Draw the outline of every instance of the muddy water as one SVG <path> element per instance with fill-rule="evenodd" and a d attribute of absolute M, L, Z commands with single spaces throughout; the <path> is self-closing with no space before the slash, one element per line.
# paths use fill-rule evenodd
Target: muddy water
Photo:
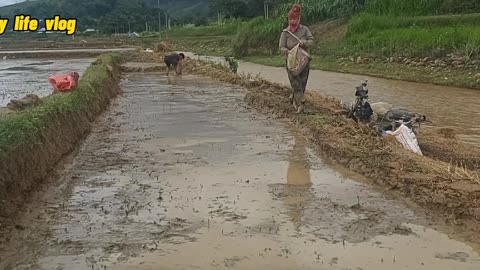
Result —
<path fill-rule="evenodd" d="M 379 269 L 473 270 L 480 268 L 480 257 L 475 249 L 427 226 L 429 220 L 416 214 L 400 202 L 365 185 L 351 180 L 327 166 L 302 139 L 282 124 L 250 111 L 243 103 L 244 91 L 189 76 L 167 78 L 160 74 L 129 74 L 122 84 L 125 94 L 95 126 L 93 131 L 55 189 L 51 189 L 36 202 L 18 223 L 9 245 L 0 252 L 0 269 L 264 269 Z"/>
<path fill-rule="evenodd" d="M 73 49 L 52 49 L 30 50 L 0 50 L 0 54 L 4 55 L 12 54 L 17 55 L 35 53 L 41 54 L 44 53 L 71 53 L 73 54 L 83 52 L 101 53 L 110 52 L 120 52 L 137 50 L 134 48 L 96 48 L 80 49 L 77 48 Z"/>
<path fill-rule="evenodd" d="M 74 59 L 62 60 L 59 59 L 55 60 L 0 60 L 1 65 L 0 70 L 0 107 L 4 107 L 9 103 L 11 99 L 16 99 L 21 98 L 29 94 L 35 94 L 41 97 L 51 94 L 53 90 L 48 81 L 49 76 L 57 74 L 63 74 L 72 71 L 77 71 L 81 76 L 86 69 L 95 59 Z"/>
<path fill-rule="evenodd" d="M 335 96 L 346 102 L 354 102 L 354 87 L 358 86 L 362 80 L 369 79 L 370 95 L 372 102 L 386 102 L 425 114 L 431 118 L 435 125 L 454 128 L 462 140 L 480 148 L 480 91 L 476 90 L 416 83 L 378 78 L 370 78 L 366 76 L 312 70 L 307 88 L 327 96 Z M 270 67 L 241 61 L 239 71 L 245 74 L 258 75 L 268 80 L 289 85 L 288 78 L 283 68 Z M 216 62 L 224 63 L 223 58 L 209 57 L 201 57 Z M 190 54 L 194 58 L 198 58 L 198 56 Z"/>

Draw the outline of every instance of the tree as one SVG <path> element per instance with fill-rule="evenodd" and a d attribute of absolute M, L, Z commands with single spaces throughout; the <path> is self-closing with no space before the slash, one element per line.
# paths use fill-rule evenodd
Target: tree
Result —
<path fill-rule="evenodd" d="M 264 4 L 265 0 L 209 0 L 209 5 L 212 15 L 215 15 L 219 12 L 223 14 L 228 17 L 241 18 L 251 18 L 264 15 Z M 277 6 L 292 1 L 284 0 L 267 0 L 272 10 Z"/>

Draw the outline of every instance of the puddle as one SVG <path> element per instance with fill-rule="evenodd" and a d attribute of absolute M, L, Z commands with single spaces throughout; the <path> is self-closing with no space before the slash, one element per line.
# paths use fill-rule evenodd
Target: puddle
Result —
<path fill-rule="evenodd" d="M 307 187 L 312 185 L 310 171 L 310 167 L 306 152 L 305 141 L 297 139 L 295 143 L 291 152 L 291 156 L 289 162 L 287 174 L 287 184 L 295 186 L 305 186 Z"/>
<path fill-rule="evenodd" d="M 0 54 L 19 54 L 17 55 L 35 53 L 37 54 L 48 53 L 71 53 L 73 54 L 81 52 L 103 53 L 106 52 L 120 52 L 136 50 L 135 48 L 110 48 L 98 49 L 92 48 L 90 49 L 53 49 L 31 50 L 0 50 Z"/>

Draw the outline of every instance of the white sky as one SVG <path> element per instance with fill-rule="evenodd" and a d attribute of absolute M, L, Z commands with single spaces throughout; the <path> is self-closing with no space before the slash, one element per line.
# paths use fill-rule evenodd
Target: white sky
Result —
<path fill-rule="evenodd" d="M 0 0 L 0 6 L 4 6 L 9 5 L 16 3 L 26 1 L 24 0 Z"/>

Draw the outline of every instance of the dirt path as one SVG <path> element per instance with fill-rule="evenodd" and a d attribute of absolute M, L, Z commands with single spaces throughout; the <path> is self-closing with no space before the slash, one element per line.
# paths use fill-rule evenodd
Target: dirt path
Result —
<path fill-rule="evenodd" d="M 28 208 L 31 212 L 17 223 L 9 245 L 0 249 L 0 269 L 261 269 L 381 269 L 474 270 L 480 267 L 480 258 L 476 250 L 433 229 L 431 221 L 415 213 L 398 200 L 383 194 L 362 183 L 361 179 L 346 172 L 340 173 L 327 166 L 303 140 L 282 124 L 250 111 L 243 103 L 244 91 L 188 75 L 181 78 L 166 78 L 158 73 L 129 74 L 122 85 L 125 94 L 99 121 L 57 186 Z"/>

